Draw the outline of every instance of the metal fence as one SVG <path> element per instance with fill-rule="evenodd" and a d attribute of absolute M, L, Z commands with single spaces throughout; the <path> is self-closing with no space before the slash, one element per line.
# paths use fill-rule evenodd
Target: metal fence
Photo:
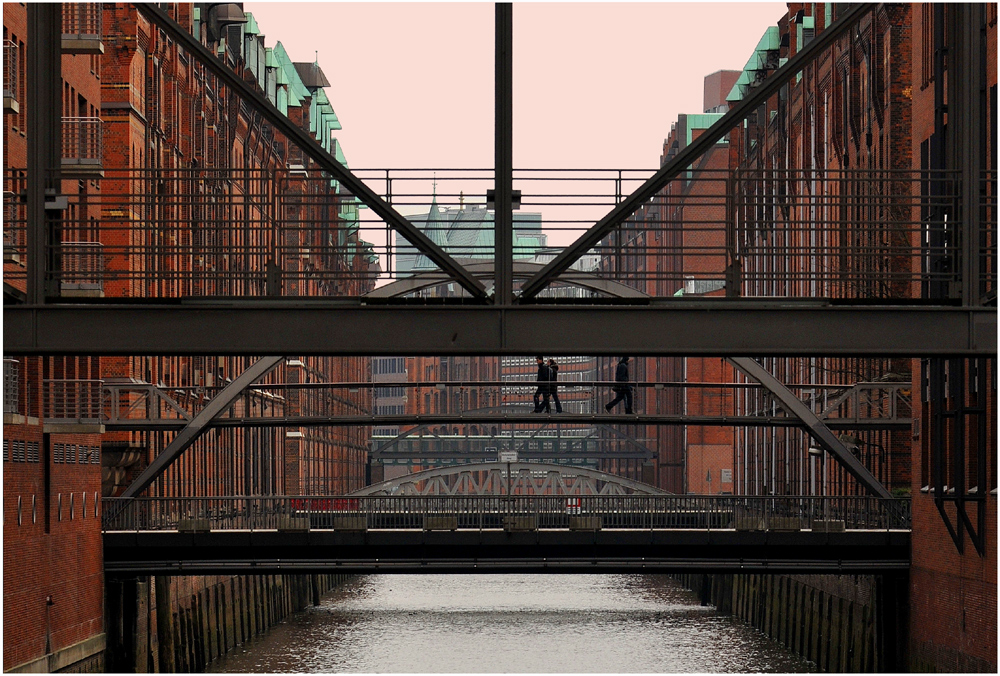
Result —
<path fill-rule="evenodd" d="M 492 496 L 389 496 L 385 497 L 307 496 L 151 498 L 104 498 L 104 531 L 181 530 L 244 530 L 315 529 L 354 530 L 379 529 L 486 529 L 511 527 L 513 516 L 518 527 L 563 529 L 574 527 L 569 518 L 592 517 L 591 527 L 626 529 L 844 530 L 908 530 L 911 523 L 910 500 L 851 496 L 828 497 L 806 496 L 763 497 L 723 496 L 615 496 L 498 495 Z"/>
<path fill-rule="evenodd" d="M 103 381 L 90 379 L 46 379 L 43 383 L 43 415 L 46 420 L 66 420 L 96 422 L 101 420 L 103 411 L 102 392 Z"/>
<path fill-rule="evenodd" d="M 64 38 L 99 38 L 102 33 L 103 9 L 102 3 L 62 3 L 62 33 Z"/>
<path fill-rule="evenodd" d="M 940 194 L 925 195 L 929 172 L 853 170 L 767 173 L 691 170 L 669 185 L 591 249 L 544 293 L 553 298 L 619 297 L 624 299 L 728 296 L 906 301 L 922 296 L 928 284 L 947 282 L 959 290 L 962 248 L 956 225 L 962 190 L 960 176 L 949 174 Z M 58 227 L 78 241 L 104 242 L 105 280 L 115 286 L 114 294 L 133 298 L 213 296 L 357 297 L 390 298 L 453 297 L 465 294 L 409 243 L 324 173 L 313 170 L 199 169 L 129 170 L 104 167 L 100 193 L 67 196 L 71 204 Z M 522 195 L 514 215 L 514 286 L 524 283 L 652 173 L 639 170 L 515 170 L 514 186 Z M 354 172 L 474 275 L 492 279 L 494 222 L 484 196 L 492 183 L 492 170 L 359 169 Z M 97 119 L 67 117 L 63 143 L 67 166 L 100 163 L 101 130 Z M 979 285 L 986 295 L 995 288 L 995 174 L 982 176 L 987 184 Z M 948 265 L 930 265 L 929 260 L 947 259 Z"/>
<path fill-rule="evenodd" d="M 16 100 L 18 95 L 19 54 L 18 45 L 10 40 L 4 40 L 3 45 L 3 97 L 6 99 L 12 99 Z"/>
<path fill-rule="evenodd" d="M 94 291 L 99 291 L 103 290 L 105 267 L 103 245 L 98 242 L 71 242 L 62 242 L 59 249 L 61 260 L 61 285 L 63 290 Z"/>
<path fill-rule="evenodd" d="M 24 252 L 25 243 L 24 238 L 25 234 L 23 208 L 17 195 L 10 191 L 4 191 L 3 198 L 3 236 L 4 262 L 20 262 Z"/>
<path fill-rule="evenodd" d="M 62 117 L 62 165 L 98 166 L 103 164 L 103 120 L 99 117 Z"/>
<path fill-rule="evenodd" d="M 4 404 L 3 412 L 15 414 L 19 413 L 19 363 L 16 359 L 4 358 L 3 362 L 4 366 L 3 394 Z"/>
<path fill-rule="evenodd" d="M 289 403 L 299 418 L 319 417 L 368 416 L 359 406 L 363 401 L 379 401 L 388 396 L 383 392 L 390 388 L 413 405 L 399 404 L 399 410 L 389 413 L 374 409 L 375 416 L 401 417 L 434 411 L 485 420 L 527 413 L 534 407 L 533 394 L 538 387 L 534 370 L 527 366 L 499 381 L 476 380 L 381 382 L 301 383 L 270 383 L 245 390 L 240 403 L 223 412 L 217 420 L 283 416 Z M 734 424 L 799 424 L 798 419 L 790 415 L 768 389 L 757 383 L 707 383 L 639 380 L 630 383 L 643 412 L 657 411 L 662 421 L 687 420 L 692 424 L 709 423 L 720 416 L 732 418 Z M 846 384 L 828 383 L 791 383 L 787 385 L 815 414 L 835 427 L 908 427 L 911 419 L 911 384 L 902 382 Z M 613 395 L 614 381 L 583 379 L 583 372 L 561 374 L 556 387 L 566 413 L 604 414 L 603 405 Z M 221 390 L 221 386 L 190 385 L 169 388 L 169 398 L 192 417 Z M 142 419 L 143 412 L 133 408 L 126 416 L 119 411 L 110 413 L 109 422 Z M 662 401 L 671 398 L 679 403 L 675 408 L 665 408 Z M 131 384 L 130 389 L 153 388 L 146 384 Z M 426 409 L 426 395 L 430 395 L 431 409 Z M 151 417 L 162 420 L 161 413 Z"/>

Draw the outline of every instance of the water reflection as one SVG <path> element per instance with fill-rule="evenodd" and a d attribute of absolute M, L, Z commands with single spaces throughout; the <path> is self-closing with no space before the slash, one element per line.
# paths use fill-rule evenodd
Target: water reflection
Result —
<path fill-rule="evenodd" d="M 387 575 L 358 577 L 324 599 L 322 603 L 275 627 L 266 637 L 237 650 L 210 667 L 213 672 L 234 672 L 495 673 L 499 672 L 592 673 L 654 672 L 658 673 L 813 672 L 813 666 L 754 630 L 699 604 L 695 596 L 665 576 L 637 575 Z"/>

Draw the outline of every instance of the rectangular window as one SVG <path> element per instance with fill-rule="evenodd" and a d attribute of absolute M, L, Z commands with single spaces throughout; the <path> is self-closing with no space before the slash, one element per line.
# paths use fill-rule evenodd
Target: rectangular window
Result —
<path fill-rule="evenodd" d="M 27 462 L 32 463 L 39 463 L 40 459 L 39 452 L 39 442 L 29 442 L 27 445 Z"/>
<path fill-rule="evenodd" d="M 933 66 L 934 62 L 933 55 L 934 51 L 933 28 L 933 5 L 930 3 L 923 3 L 920 5 L 921 11 L 921 30 L 920 34 L 921 76 L 922 87 L 926 87 L 932 80 L 934 70 Z"/>
<path fill-rule="evenodd" d="M 66 454 L 64 458 L 64 462 L 68 464 L 76 464 L 76 453 L 77 445 L 73 444 L 66 444 Z"/>
<path fill-rule="evenodd" d="M 14 440 L 12 444 L 13 453 L 12 462 L 26 462 L 26 446 L 24 440 Z"/>
<path fill-rule="evenodd" d="M 53 445 L 53 463 L 60 464 L 64 462 L 65 454 L 65 444 L 59 443 Z"/>

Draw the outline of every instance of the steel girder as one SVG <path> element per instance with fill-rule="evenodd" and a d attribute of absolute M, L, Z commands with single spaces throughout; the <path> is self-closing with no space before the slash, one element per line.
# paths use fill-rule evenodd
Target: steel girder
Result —
<path fill-rule="evenodd" d="M 759 382 L 770 390 L 788 412 L 798 418 L 816 442 L 829 453 L 853 476 L 875 496 L 892 499 L 892 495 L 846 447 L 823 421 L 770 373 L 754 360 L 745 358 L 727 358 L 731 364 L 749 377 Z"/>
<path fill-rule="evenodd" d="M 174 437 L 170 443 L 120 496 L 125 498 L 134 497 L 155 481 L 164 471 L 171 464 L 205 432 L 209 429 L 208 425 L 234 403 L 248 386 L 277 366 L 285 357 L 270 356 L 259 359 L 228 385 Z"/>
<path fill-rule="evenodd" d="M 342 165 L 308 134 L 295 125 L 261 94 L 256 91 L 190 34 L 169 18 L 165 11 L 153 4 L 137 3 L 136 7 L 147 19 L 165 32 L 190 54 L 218 77 L 280 132 L 297 145 L 326 171 L 343 184 L 350 194 L 359 198 L 390 226 L 401 233 L 411 244 L 448 274 L 475 298 L 483 300 L 487 297 L 483 285 L 409 221 Z"/>
<path fill-rule="evenodd" d="M 705 528 L 678 530 L 622 530 L 576 531 L 548 529 L 521 532 L 498 529 L 445 532 L 419 530 L 350 532 L 331 530 L 285 532 L 270 530 L 216 531 L 201 533 L 167 531 L 104 532 L 104 568 L 106 575 L 299 574 L 307 572 L 447 574 L 532 573 L 546 574 L 710 572 L 718 573 L 869 574 L 905 573 L 910 567 L 911 532 L 851 531 L 841 533 L 711 530 Z"/>
<path fill-rule="evenodd" d="M 765 101 L 852 26 L 861 17 L 872 10 L 873 4 L 860 3 L 851 7 L 839 18 L 821 32 L 785 64 L 779 68 L 714 124 L 679 153 L 572 244 L 561 252 L 536 275 L 522 287 L 519 300 L 523 301 L 531 299 L 640 207 L 689 166 L 759 105 Z"/>
<path fill-rule="evenodd" d="M 126 355 L 275 354 L 376 356 L 573 354 L 655 356 L 888 356 L 911 357 L 996 355 L 997 319 L 996 308 L 892 306 L 839 306 L 822 303 L 767 300 L 677 301 L 636 306 L 401 306 L 344 305 L 331 302 L 234 301 L 203 301 L 175 305 L 112 305 L 4 306 L 4 350 L 6 354 Z"/>

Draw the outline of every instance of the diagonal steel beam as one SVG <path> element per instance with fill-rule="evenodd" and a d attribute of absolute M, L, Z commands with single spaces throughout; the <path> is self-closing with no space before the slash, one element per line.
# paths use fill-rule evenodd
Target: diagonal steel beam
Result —
<path fill-rule="evenodd" d="M 784 407 L 786 411 L 799 419 L 816 442 L 829 453 L 853 476 L 873 494 L 879 497 L 892 499 L 892 495 L 844 445 L 825 423 L 807 406 L 770 373 L 753 359 L 746 357 L 728 357 L 727 359 L 733 366 L 771 391 Z"/>
<path fill-rule="evenodd" d="M 808 45 L 770 76 L 747 97 L 738 103 L 726 114 L 690 144 L 572 244 L 559 254 L 522 287 L 519 300 L 524 301 L 535 296 L 595 245 L 609 232 L 614 229 L 711 147 L 749 113 L 777 91 L 780 87 L 853 25 L 859 18 L 872 9 L 873 4 L 857 4 L 823 31 Z"/>
<path fill-rule="evenodd" d="M 391 227 L 401 233 L 411 244 L 448 274 L 474 297 L 482 300 L 486 299 L 486 288 L 459 264 L 340 163 L 308 134 L 295 125 L 261 94 L 253 89 L 190 34 L 168 16 L 165 11 L 152 4 L 136 3 L 136 8 L 149 20 L 161 28 L 183 48 L 213 73 L 252 107 L 262 114 L 267 121 L 297 145 L 326 171 L 331 174 L 346 187 L 349 193 L 359 198 Z"/>
<path fill-rule="evenodd" d="M 259 359 L 217 394 L 215 398 L 179 432 L 170 443 L 123 493 L 121 497 L 134 497 L 155 481 L 165 470 L 170 465 L 205 432 L 209 429 L 209 424 L 231 406 L 246 388 L 278 365 L 285 358 L 280 356 L 270 356 Z"/>

